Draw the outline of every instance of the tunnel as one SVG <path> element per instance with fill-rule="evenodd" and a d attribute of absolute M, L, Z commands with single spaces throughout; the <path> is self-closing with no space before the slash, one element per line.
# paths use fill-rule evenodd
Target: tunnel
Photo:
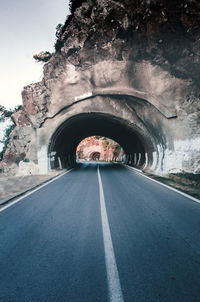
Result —
<path fill-rule="evenodd" d="M 150 167 L 155 159 L 153 155 L 156 151 L 156 144 L 151 135 L 144 132 L 141 128 L 134 124 L 132 124 L 127 120 L 107 114 L 95 112 L 91 113 L 85 113 L 76 115 L 68 119 L 59 126 L 53 134 L 49 143 L 48 150 L 48 154 L 50 166 L 50 169 L 66 168 L 71 168 L 76 166 L 76 150 L 78 145 L 84 138 L 95 135 L 98 136 L 104 136 L 113 140 L 119 144 L 123 148 L 125 155 L 125 163 L 141 169 Z"/>
<path fill-rule="evenodd" d="M 100 158 L 100 152 L 92 152 L 90 155 L 90 160 L 95 161 L 99 160 Z"/>

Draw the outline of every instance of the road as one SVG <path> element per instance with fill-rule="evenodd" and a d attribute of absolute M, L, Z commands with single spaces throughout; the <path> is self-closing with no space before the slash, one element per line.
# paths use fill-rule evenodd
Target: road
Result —
<path fill-rule="evenodd" d="M 200 204 L 152 181 L 135 172 L 118 165 L 100 164 L 98 169 L 97 164 L 84 164 L 79 168 L 73 170 L 0 212 L 0 301 L 41 302 L 108 302 L 154 302 L 158 301 L 183 302 L 200 301 Z"/>

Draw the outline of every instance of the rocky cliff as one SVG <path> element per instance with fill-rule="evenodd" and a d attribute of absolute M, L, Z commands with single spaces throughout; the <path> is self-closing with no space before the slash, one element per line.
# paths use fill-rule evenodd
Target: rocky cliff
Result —
<path fill-rule="evenodd" d="M 37 129 L 41 128 L 63 112 L 75 104 L 92 97 L 101 96 L 126 95 L 126 105 L 137 112 L 137 125 L 141 124 L 152 132 L 161 141 L 163 156 L 167 158 L 162 164 L 162 169 L 166 166 L 165 171 L 170 171 L 178 160 L 180 164 L 178 169 L 198 173 L 200 163 L 199 154 L 200 134 L 200 96 L 199 92 L 200 84 L 199 80 L 200 72 L 200 4 L 198 0 L 179 1 L 155 0 L 138 1 L 128 0 L 119 1 L 109 0 L 72 0 L 71 5 L 71 14 L 67 19 L 60 32 L 55 46 L 56 50 L 44 67 L 44 78 L 40 83 L 32 84 L 24 88 L 22 95 L 24 108 L 14 115 L 16 126 L 11 135 L 9 144 L 4 156 L 4 163 L 11 164 L 18 158 L 22 161 L 26 158 L 36 166 L 38 162 L 37 151 L 38 147 Z M 154 115 L 154 109 L 146 110 L 151 106 L 160 112 L 161 116 Z M 139 104 L 138 99 L 146 101 L 145 109 Z M 187 158 L 192 146 L 193 157 Z M 130 99 L 130 96 L 135 98 L 133 103 Z M 171 119 L 170 123 L 165 119 Z"/>
<path fill-rule="evenodd" d="M 86 161 L 97 160 L 110 162 L 113 161 L 118 161 L 122 162 L 124 158 L 124 154 L 123 150 L 119 144 L 108 138 L 97 136 L 93 136 L 83 140 L 78 146 L 76 152 L 77 159 Z"/>

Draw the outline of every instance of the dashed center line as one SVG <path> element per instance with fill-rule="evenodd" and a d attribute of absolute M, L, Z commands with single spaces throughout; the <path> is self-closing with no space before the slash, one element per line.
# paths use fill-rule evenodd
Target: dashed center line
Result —
<path fill-rule="evenodd" d="M 103 235 L 104 247 L 105 259 L 107 275 L 108 284 L 109 298 L 110 302 L 124 302 L 119 276 L 114 251 L 111 235 L 106 209 L 105 202 L 103 187 L 100 173 L 100 169 L 98 165 L 97 169 L 98 179 L 99 184 L 100 204 L 101 212 L 101 216 Z"/>

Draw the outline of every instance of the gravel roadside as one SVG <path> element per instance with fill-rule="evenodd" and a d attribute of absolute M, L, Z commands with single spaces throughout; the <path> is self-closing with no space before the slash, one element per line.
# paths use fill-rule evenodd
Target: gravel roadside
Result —
<path fill-rule="evenodd" d="M 36 187 L 59 175 L 65 172 L 66 171 L 55 171 L 51 172 L 47 175 L 37 175 L 17 176 L 9 176 L 1 175 L 0 178 L 0 205 L 7 203 L 9 200 L 19 196 Z"/>

